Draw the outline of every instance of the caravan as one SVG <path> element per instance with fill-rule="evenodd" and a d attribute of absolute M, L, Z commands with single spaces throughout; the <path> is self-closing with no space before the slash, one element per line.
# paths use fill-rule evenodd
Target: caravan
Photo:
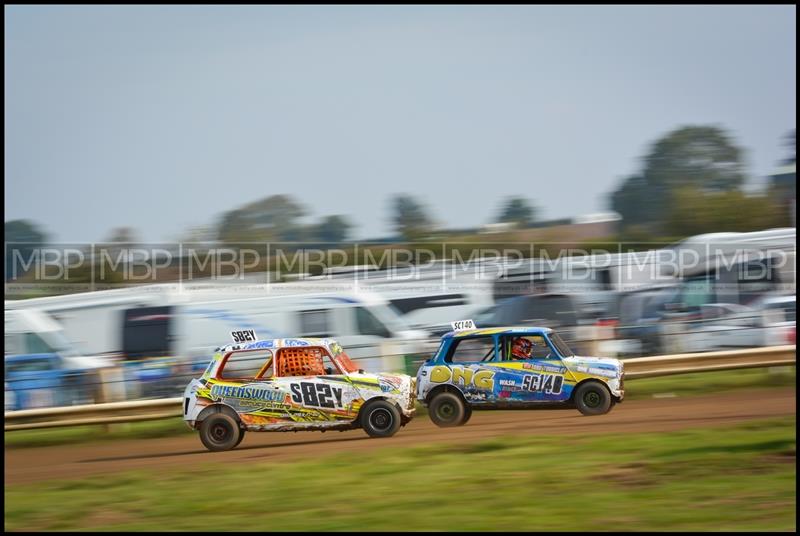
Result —
<path fill-rule="evenodd" d="M 427 333 L 410 329 L 382 297 L 370 292 L 349 293 L 341 292 L 292 295 L 271 295 L 267 289 L 256 285 L 237 287 L 207 284 L 188 289 L 166 284 L 134 288 L 6 302 L 6 309 L 42 311 L 53 316 L 62 324 L 67 335 L 77 341 L 93 355 L 108 354 L 121 356 L 125 361 L 140 361 L 168 357 L 190 362 L 207 360 L 215 348 L 229 342 L 231 329 L 254 329 L 260 337 L 276 338 L 306 336 L 311 337 L 336 337 L 352 357 L 367 370 L 404 370 L 404 356 L 418 353 L 424 350 L 419 341 L 427 337 Z"/>
<path fill-rule="evenodd" d="M 32 310 L 5 310 L 4 356 L 5 411 L 96 402 L 102 397 L 100 375 L 102 370 L 112 366 L 112 362 L 108 359 L 87 357 L 69 340 L 61 326 L 51 317 L 42 311 Z"/>

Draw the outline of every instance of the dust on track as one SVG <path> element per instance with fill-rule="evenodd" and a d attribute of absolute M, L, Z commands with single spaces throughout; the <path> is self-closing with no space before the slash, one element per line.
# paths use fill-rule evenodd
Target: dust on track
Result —
<path fill-rule="evenodd" d="M 258 462 L 311 459 L 335 453 L 357 453 L 385 447 L 409 447 L 447 443 L 460 445 L 499 436 L 518 435 L 568 435 L 661 432 L 700 427 L 720 426 L 756 419 L 796 414 L 796 391 L 792 388 L 774 389 L 737 391 L 700 396 L 626 401 L 615 406 L 608 415 L 589 417 L 583 416 L 573 409 L 514 411 L 476 411 L 466 426 L 454 428 L 438 428 L 425 416 L 418 416 L 392 438 L 371 439 L 361 430 L 340 432 L 248 433 L 242 443 L 232 451 L 213 453 L 204 449 L 196 433 L 188 431 L 186 435 L 152 439 L 138 439 L 46 447 L 5 449 L 5 486 L 54 479 L 74 478 L 132 470 L 170 471 L 176 468 L 189 469 L 214 463 Z"/>

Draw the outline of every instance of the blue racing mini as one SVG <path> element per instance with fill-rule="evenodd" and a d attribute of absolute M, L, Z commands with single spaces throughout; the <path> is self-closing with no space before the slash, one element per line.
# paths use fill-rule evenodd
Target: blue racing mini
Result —
<path fill-rule="evenodd" d="M 538 408 L 556 405 L 577 408 L 583 415 L 598 415 L 606 413 L 624 397 L 623 382 L 623 363 L 613 358 L 576 357 L 565 342 L 551 329 L 532 327 L 504 327 L 500 328 L 455 330 L 445 334 L 435 355 L 421 366 L 417 374 L 417 399 L 428 407 L 431 420 L 440 427 L 464 425 L 471 416 L 472 409 Z"/>

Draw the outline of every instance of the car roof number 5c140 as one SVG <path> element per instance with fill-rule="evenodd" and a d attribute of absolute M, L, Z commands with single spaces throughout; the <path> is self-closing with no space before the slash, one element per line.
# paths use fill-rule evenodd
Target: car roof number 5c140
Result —
<path fill-rule="evenodd" d="M 451 322 L 452 327 L 455 331 L 475 329 L 475 325 L 472 319 L 467 320 L 463 320 Z"/>

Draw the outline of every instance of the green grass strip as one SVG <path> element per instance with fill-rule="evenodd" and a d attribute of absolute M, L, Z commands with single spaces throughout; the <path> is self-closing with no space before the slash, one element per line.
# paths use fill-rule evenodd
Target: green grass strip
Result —
<path fill-rule="evenodd" d="M 796 490 L 796 423 L 794 417 L 749 422 L 731 427 L 660 433 L 565 437 L 521 435 L 468 444 L 435 445 L 405 449 L 388 447 L 364 453 L 343 453 L 309 461 L 271 463 L 259 460 L 255 450 L 252 461 L 223 464 L 208 454 L 209 465 L 200 469 L 163 469 L 6 487 L 5 530 L 187 530 L 216 531 L 347 530 L 370 531 L 405 530 L 490 531 L 795 530 Z"/>

